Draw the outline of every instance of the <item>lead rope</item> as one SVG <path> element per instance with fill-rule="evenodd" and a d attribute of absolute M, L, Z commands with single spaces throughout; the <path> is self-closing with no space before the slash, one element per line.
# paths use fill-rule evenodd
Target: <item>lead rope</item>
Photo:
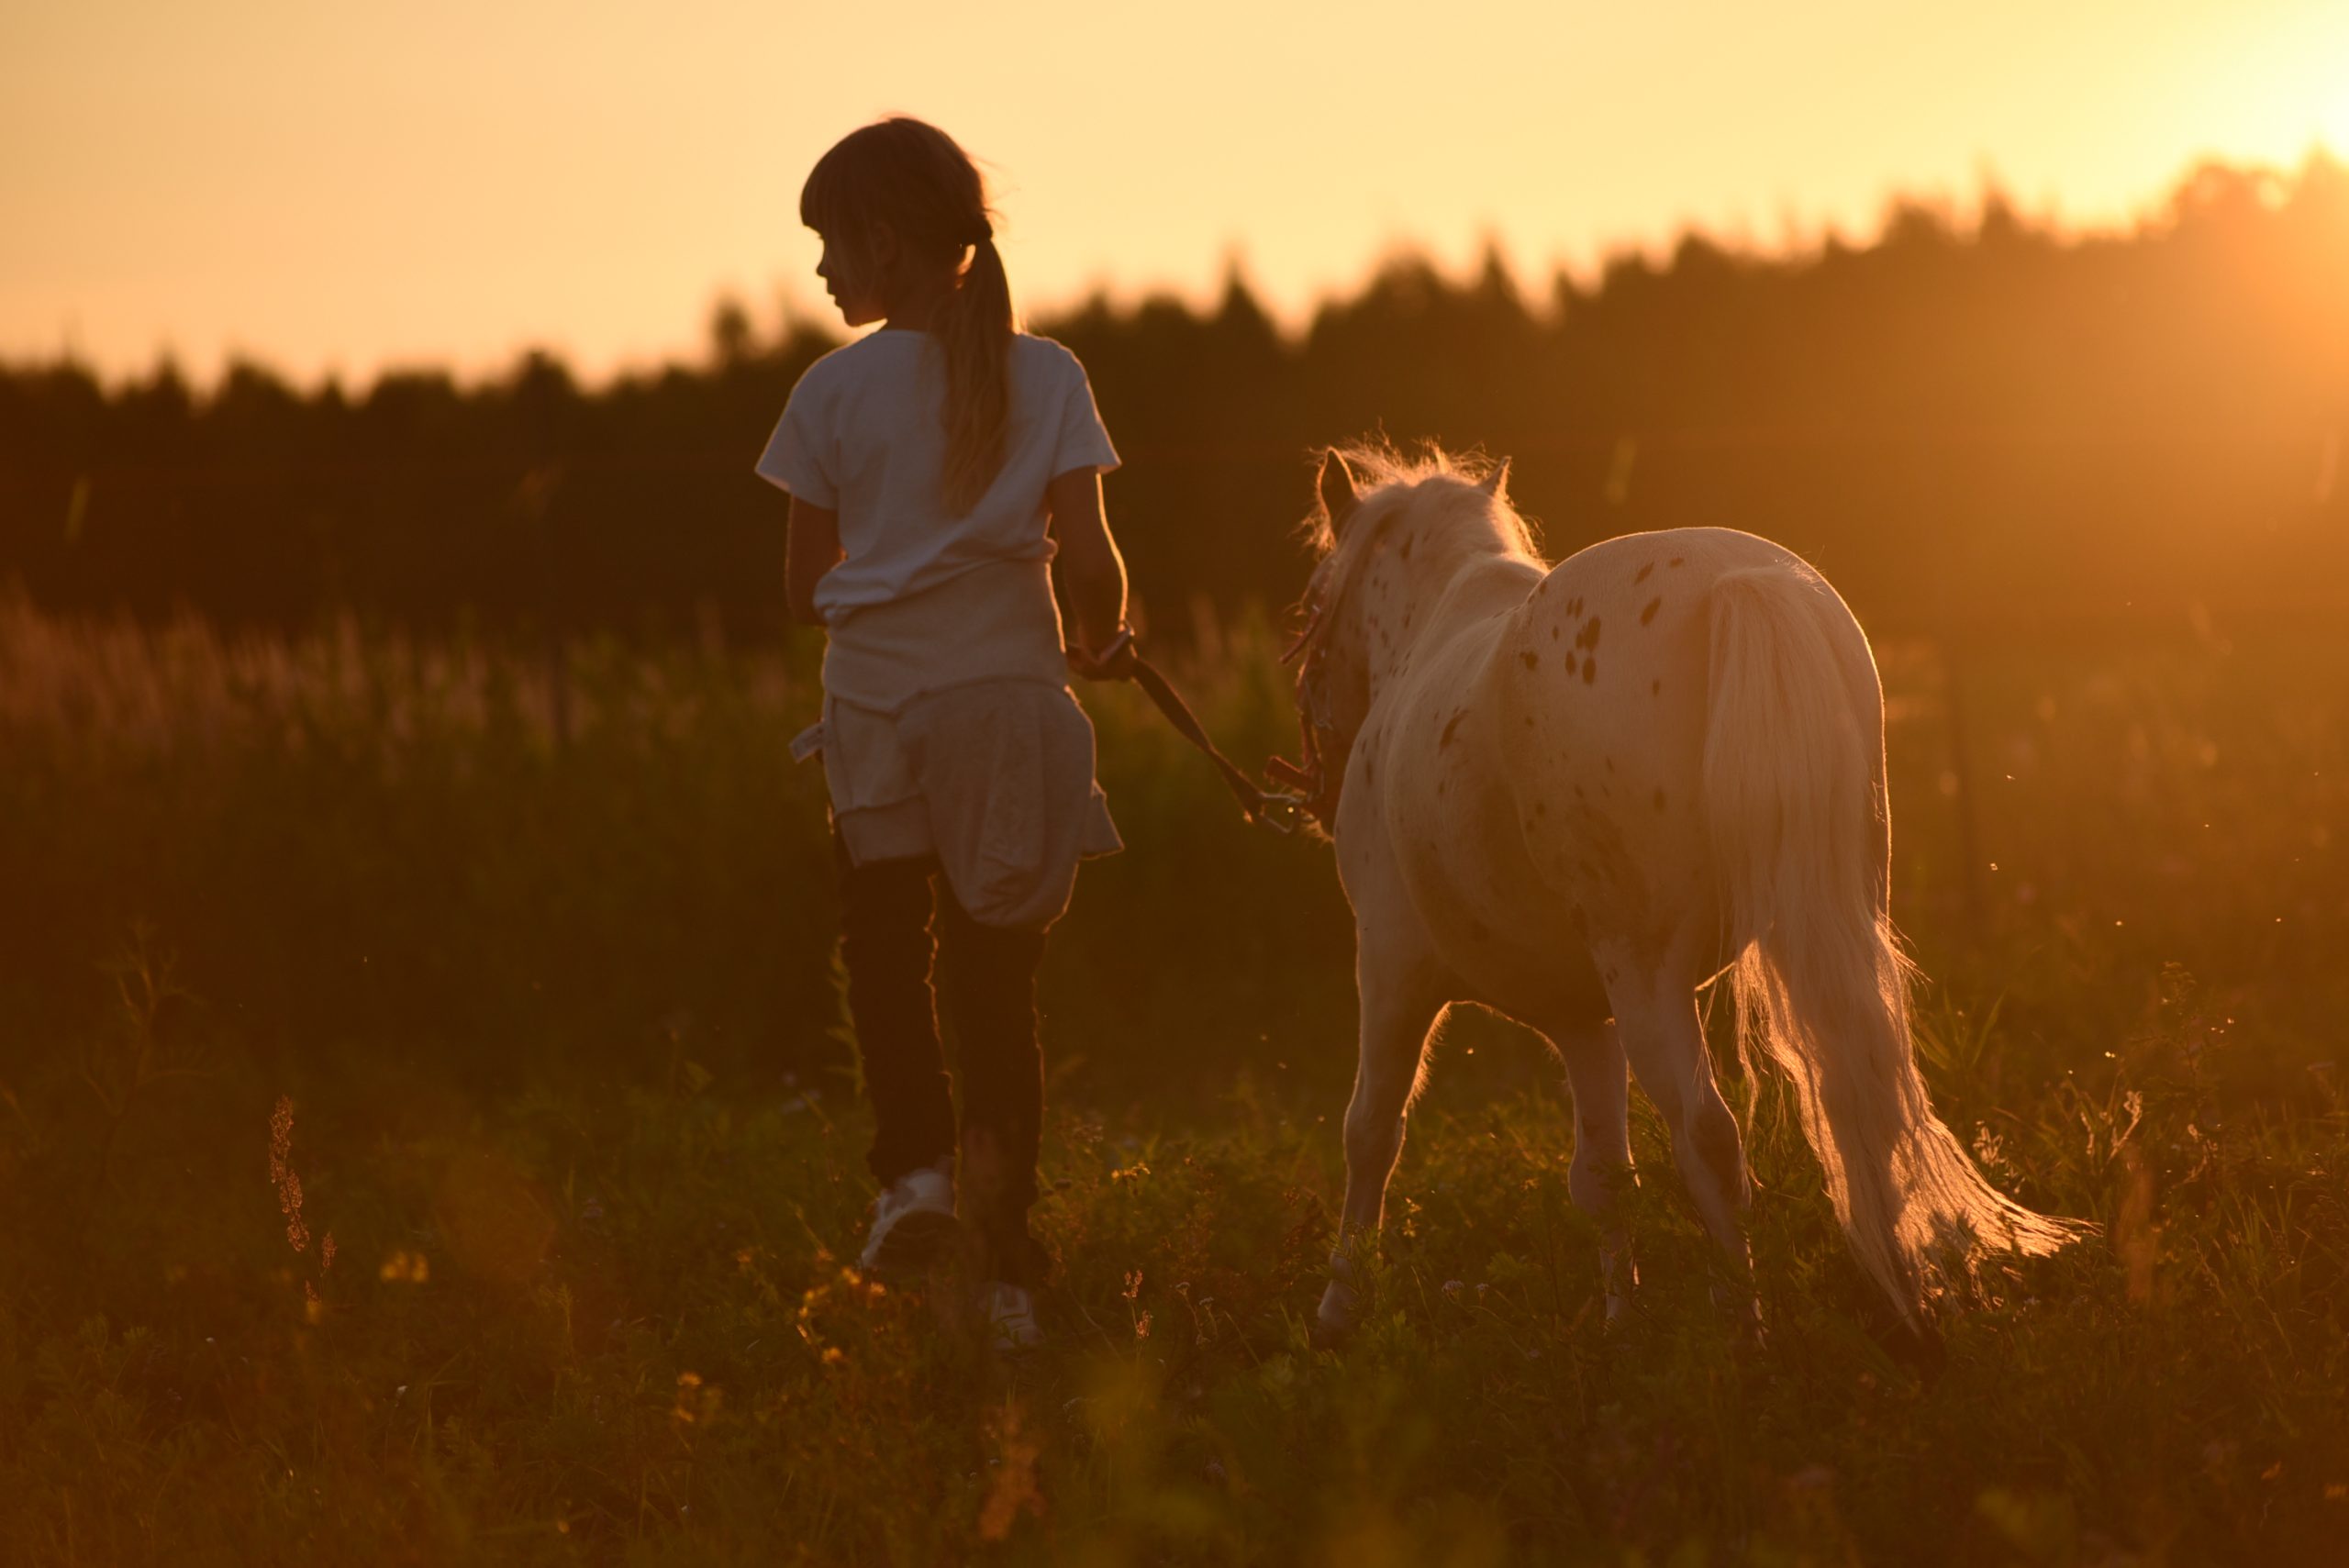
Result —
<path fill-rule="evenodd" d="M 1329 763 L 1321 754 L 1316 717 L 1300 712 L 1301 765 L 1275 756 L 1267 765 L 1268 775 L 1297 786 L 1295 791 L 1266 791 L 1218 750 L 1186 704 L 1164 675 L 1134 651 L 1128 677 L 1142 689 L 1178 732 L 1216 765 L 1250 820 L 1286 836 L 1295 834 L 1308 817 L 1325 811 L 1323 771 Z M 1282 657 L 1283 665 L 1308 658 L 1330 611 L 1344 584 L 1336 584 L 1312 595 L 1307 621 Z M 1392 516 L 1375 524 L 1364 554 L 1376 550 Z M 1127 629 L 1096 658 L 1106 658 L 1130 645 L 1132 634 Z"/>
<path fill-rule="evenodd" d="M 1141 688 L 1174 728 L 1217 767 L 1251 822 L 1262 824 L 1285 836 L 1293 834 L 1300 823 L 1303 802 L 1297 795 L 1265 791 L 1220 752 L 1178 692 L 1159 670 L 1137 653 L 1131 659 L 1130 678 Z"/>

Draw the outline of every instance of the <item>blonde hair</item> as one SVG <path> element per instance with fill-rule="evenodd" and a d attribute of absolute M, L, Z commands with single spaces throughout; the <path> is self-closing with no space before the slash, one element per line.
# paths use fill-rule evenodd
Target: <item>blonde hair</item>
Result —
<path fill-rule="evenodd" d="M 955 270 L 955 282 L 936 332 L 944 355 L 946 455 L 941 478 L 942 500 L 952 515 L 965 515 L 984 495 L 1002 466 L 1009 411 L 1009 351 L 1017 324 L 1005 270 L 996 245 L 984 180 L 969 155 L 944 130 L 912 117 L 894 117 L 858 128 L 828 150 L 808 175 L 799 200 L 802 222 L 849 247 L 865 247 L 874 224 L 886 222 L 910 254 Z"/>

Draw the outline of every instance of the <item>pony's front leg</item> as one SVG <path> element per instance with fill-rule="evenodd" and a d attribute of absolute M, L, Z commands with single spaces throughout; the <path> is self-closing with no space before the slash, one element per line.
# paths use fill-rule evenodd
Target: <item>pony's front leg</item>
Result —
<path fill-rule="evenodd" d="M 1331 1275 L 1317 1314 L 1323 1329 L 1341 1334 L 1356 1325 L 1364 1305 L 1364 1286 L 1356 1266 L 1359 1250 L 1381 1227 L 1385 1194 L 1402 1144 L 1406 1114 L 1433 1025 L 1450 999 L 1432 955 L 1375 948 L 1366 932 L 1356 954 L 1361 1033 L 1357 1073 L 1344 1124 L 1347 1183 L 1339 1234 L 1330 1261 Z"/>

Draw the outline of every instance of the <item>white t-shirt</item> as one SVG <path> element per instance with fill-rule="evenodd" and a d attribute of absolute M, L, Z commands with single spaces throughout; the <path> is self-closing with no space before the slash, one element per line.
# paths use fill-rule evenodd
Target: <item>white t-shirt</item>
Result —
<path fill-rule="evenodd" d="M 945 447 L 943 352 L 928 333 L 885 328 L 824 356 L 801 377 L 756 469 L 761 475 L 799 498 L 837 513 L 844 558 L 818 585 L 815 605 L 828 629 L 825 685 L 835 697 L 892 713 L 923 690 L 995 677 L 1065 680 L 1058 612 L 1051 592 L 1045 487 L 1059 475 L 1080 470 L 1110 471 L 1119 465 L 1081 365 L 1060 343 L 1015 334 L 1009 359 L 1010 403 L 1002 466 L 985 495 L 964 516 L 948 517 L 941 492 Z"/>

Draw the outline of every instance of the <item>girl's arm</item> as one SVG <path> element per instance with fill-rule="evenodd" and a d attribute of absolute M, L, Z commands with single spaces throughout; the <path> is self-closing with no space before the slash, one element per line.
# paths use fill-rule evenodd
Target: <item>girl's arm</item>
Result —
<path fill-rule="evenodd" d="M 1119 674 L 1117 660 L 1097 670 L 1092 667 L 1091 652 L 1109 647 L 1123 628 L 1127 599 L 1127 580 L 1123 561 L 1107 525 L 1098 471 L 1086 468 L 1058 476 L 1048 484 L 1046 495 L 1051 530 L 1059 546 L 1057 560 L 1077 622 L 1081 650 L 1087 656 L 1082 672 L 1098 676 Z"/>
<path fill-rule="evenodd" d="M 786 531 L 786 605 L 793 619 L 802 625 L 820 624 L 814 597 L 818 581 L 843 559 L 837 512 L 811 505 L 795 495 L 791 497 Z"/>

